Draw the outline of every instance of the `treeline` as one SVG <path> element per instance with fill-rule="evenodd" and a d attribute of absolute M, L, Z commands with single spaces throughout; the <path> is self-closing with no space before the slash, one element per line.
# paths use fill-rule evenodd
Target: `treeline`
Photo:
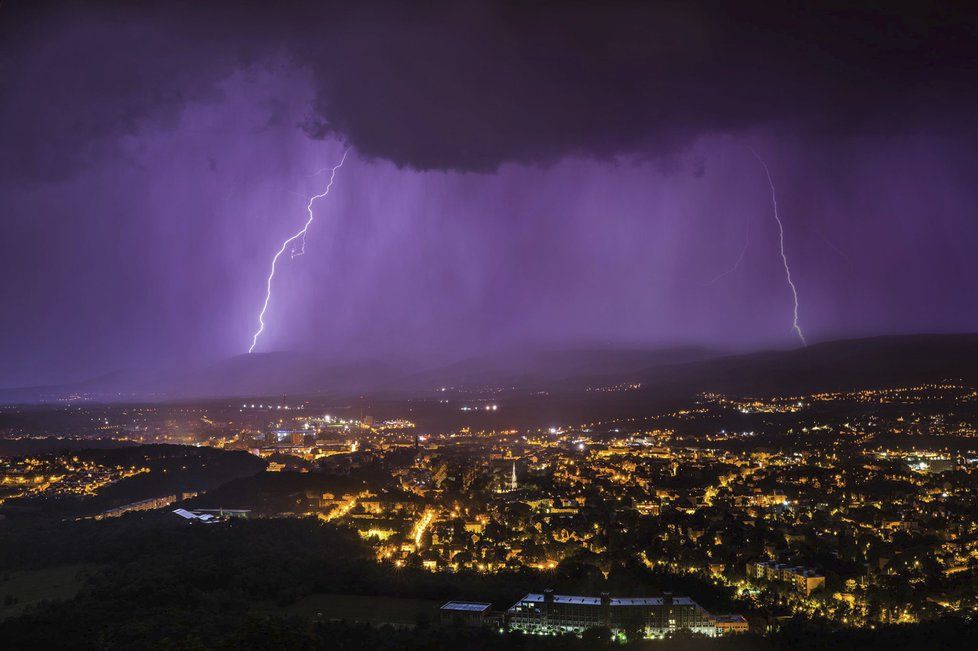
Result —
<path fill-rule="evenodd" d="M 307 504 L 306 493 L 321 495 L 327 493 L 338 495 L 360 492 L 367 488 L 366 482 L 348 477 L 316 472 L 310 473 L 284 471 L 269 473 L 263 472 L 235 479 L 189 501 L 188 508 L 238 508 L 252 510 L 252 516 L 271 515 L 297 510 Z"/>
<path fill-rule="evenodd" d="M 254 596 L 284 602 L 313 592 L 371 594 L 437 599 L 487 600 L 505 609 L 526 593 L 550 587 L 564 593 L 595 594 L 606 591 L 622 596 L 656 595 L 664 591 L 691 597 L 709 609 L 722 612 L 736 609 L 739 604 L 730 599 L 729 592 L 700 577 L 649 570 L 633 558 L 611 566 L 607 578 L 595 566 L 571 558 L 561 562 L 555 571 L 542 571 L 526 568 L 489 574 L 471 571 L 433 573 L 420 569 L 420 557 L 412 557 L 404 569 L 374 562 L 371 549 L 353 531 L 314 520 L 290 518 L 239 520 L 216 526 L 190 526 L 169 512 L 139 512 L 104 521 L 43 521 L 30 526 L 0 527 L 0 572 L 68 564 L 89 563 L 114 567 L 132 567 L 134 571 L 148 572 L 168 564 L 179 568 L 188 567 L 205 574 L 220 566 L 245 575 L 255 572 L 284 582 L 284 589 L 266 590 Z"/>

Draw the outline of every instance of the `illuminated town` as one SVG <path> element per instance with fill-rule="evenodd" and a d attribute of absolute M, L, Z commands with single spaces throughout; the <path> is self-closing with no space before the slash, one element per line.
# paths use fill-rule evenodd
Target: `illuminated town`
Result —
<path fill-rule="evenodd" d="M 265 469 L 259 476 L 208 491 L 194 485 L 93 512 L 81 506 L 74 517 L 116 517 L 133 510 L 178 508 L 217 523 L 233 518 L 312 518 L 356 533 L 379 563 L 433 573 L 513 574 L 528 569 L 539 572 L 537 596 L 564 572 L 591 573 L 598 581 L 641 566 L 651 575 L 716 597 L 728 611 L 698 610 L 697 623 L 660 623 L 652 613 L 644 630 L 651 638 L 682 629 L 713 635 L 774 631 L 793 616 L 855 628 L 924 621 L 978 609 L 978 527 L 973 516 L 978 505 L 978 444 L 975 439 L 978 391 L 955 383 L 768 398 L 737 398 L 713 393 L 699 395 L 686 406 L 656 415 L 533 428 L 428 430 L 403 417 L 335 416 L 309 405 L 284 402 L 191 407 L 76 407 L 47 415 L 64 428 L 78 422 L 91 436 L 144 450 L 161 443 L 247 455 Z M 169 470 L 173 461 L 109 466 L 73 453 L 5 457 L 2 468 L 5 507 L 43 497 L 93 496 L 126 479 Z M 528 632 L 582 632 L 586 627 L 553 615 L 547 624 L 529 624 L 518 605 L 494 618 L 498 625 Z M 505 414 L 506 397 L 495 392 L 491 403 L 467 397 L 444 399 L 438 390 L 430 408 Z M 29 431 L 6 431 L 13 443 L 29 443 Z M 600 595 L 594 595 L 592 620 L 603 623 Z M 484 594 L 459 595 L 480 604 Z M 612 631 L 624 637 L 626 625 L 618 623 Z"/>
<path fill-rule="evenodd" d="M 0 651 L 362 651 L 939 651 L 971 648 L 978 632 L 978 4 L 952 1 L 394 0 L 168 1 L 0 0 Z"/>

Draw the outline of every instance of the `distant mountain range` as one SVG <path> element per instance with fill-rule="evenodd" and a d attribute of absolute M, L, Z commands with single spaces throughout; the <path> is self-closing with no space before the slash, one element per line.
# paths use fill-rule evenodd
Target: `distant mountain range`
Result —
<path fill-rule="evenodd" d="M 649 370 L 643 377 L 650 387 L 675 387 L 697 392 L 716 391 L 750 395 L 781 394 L 861 388 L 904 386 L 950 380 L 978 386 L 978 334 L 927 335 L 888 336 L 832 341 L 790 350 L 756 352 L 749 354 L 718 357 L 707 360 Z"/>
<path fill-rule="evenodd" d="M 0 389 L 0 403 L 40 403 L 70 400 L 112 401 L 160 401 L 206 398 L 277 396 L 310 397 L 347 397 L 365 393 L 395 397 L 420 397 L 434 394 L 440 387 L 468 390 L 491 388 L 572 393 L 627 383 L 641 385 L 639 392 L 695 393 L 705 391 L 721 391 L 744 394 L 772 394 L 911 384 L 949 379 L 978 385 L 978 334 L 888 336 L 826 342 L 804 348 L 729 355 L 697 346 L 656 349 L 599 348 L 523 351 L 474 358 L 435 368 L 422 368 L 419 364 L 400 361 L 337 362 L 302 353 L 263 353 L 237 356 L 199 369 L 151 373 L 118 372 L 70 385 Z"/>

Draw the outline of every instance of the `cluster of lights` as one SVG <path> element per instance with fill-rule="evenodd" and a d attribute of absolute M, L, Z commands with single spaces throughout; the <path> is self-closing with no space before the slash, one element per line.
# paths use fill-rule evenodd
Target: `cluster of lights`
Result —
<path fill-rule="evenodd" d="M 461 411 L 478 411 L 482 410 L 487 411 L 495 411 L 498 409 L 498 405 L 494 404 L 487 404 L 482 407 L 476 406 L 470 406 L 466 405 L 461 407 Z"/>
<path fill-rule="evenodd" d="M 288 405 L 274 405 L 270 404 L 266 405 L 262 404 L 242 404 L 242 409 L 264 409 L 291 410 L 291 407 Z"/>

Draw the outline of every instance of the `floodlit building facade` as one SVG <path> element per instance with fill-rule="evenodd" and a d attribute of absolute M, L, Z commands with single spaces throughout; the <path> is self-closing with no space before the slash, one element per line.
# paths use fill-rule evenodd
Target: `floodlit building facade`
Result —
<path fill-rule="evenodd" d="M 557 595 L 548 590 L 541 594 L 532 593 L 525 596 L 508 610 L 509 625 L 512 629 L 535 634 L 581 633 L 590 628 L 607 627 L 617 636 L 629 631 L 639 631 L 646 637 L 662 637 L 671 632 L 683 630 L 715 637 L 719 632 L 715 618 L 689 598 L 667 595 L 651 598 L 614 598 L 605 593 L 598 597 Z"/>

